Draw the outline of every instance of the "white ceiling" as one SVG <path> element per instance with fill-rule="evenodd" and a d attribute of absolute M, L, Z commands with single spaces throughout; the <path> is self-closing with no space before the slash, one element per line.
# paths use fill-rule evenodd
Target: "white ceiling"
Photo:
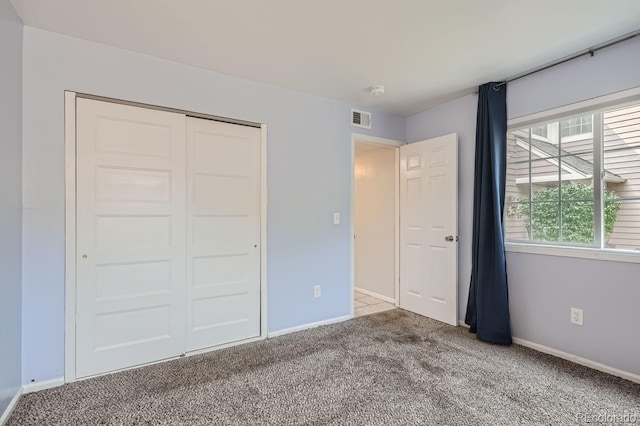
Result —
<path fill-rule="evenodd" d="M 640 0 L 278 0 L 11 0 L 26 25 L 44 29 L 258 81 L 405 115 L 411 114 L 473 90 L 475 86 L 491 80 L 500 80 L 638 29 L 640 25 Z M 367 87 L 379 84 L 386 86 L 386 93 L 377 99 L 366 92 Z"/>

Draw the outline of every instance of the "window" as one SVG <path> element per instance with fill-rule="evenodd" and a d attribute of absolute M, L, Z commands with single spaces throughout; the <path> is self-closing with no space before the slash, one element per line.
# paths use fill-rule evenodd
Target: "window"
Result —
<path fill-rule="evenodd" d="M 559 118 L 554 122 L 531 123 L 524 127 L 510 128 L 507 134 L 507 170 L 505 220 L 505 240 L 509 242 L 627 251 L 640 251 L 640 102 Z"/>
<path fill-rule="evenodd" d="M 548 137 L 548 127 L 545 123 L 545 125 L 541 125 L 537 126 L 531 128 L 531 131 L 532 135 L 539 136 L 539 137 L 547 139 Z"/>
<path fill-rule="evenodd" d="M 560 121 L 560 127 L 561 131 L 560 136 L 561 138 L 565 138 L 573 136 L 584 135 L 591 136 L 593 129 L 593 115 L 589 114 L 590 115 L 586 115 L 575 117 Z"/>

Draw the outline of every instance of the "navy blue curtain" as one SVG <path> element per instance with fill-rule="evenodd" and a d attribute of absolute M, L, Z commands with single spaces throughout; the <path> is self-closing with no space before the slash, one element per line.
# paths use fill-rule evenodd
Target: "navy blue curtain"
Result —
<path fill-rule="evenodd" d="M 472 255 L 472 271 L 465 322 L 470 326 L 470 331 L 477 334 L 478 339 L 492 343 L 508 345 L 512 343 L 509 310 L 503 222 L 506 170 L 506 84 L 488 83 L 479 87 L 476 136 Z"/>

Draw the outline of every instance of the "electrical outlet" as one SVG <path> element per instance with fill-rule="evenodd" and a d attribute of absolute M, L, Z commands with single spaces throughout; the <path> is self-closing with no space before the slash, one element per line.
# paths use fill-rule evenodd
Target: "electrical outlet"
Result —
<path fill-rule="evenodd" d="M 315 285 L 313 289 L 314 289 L 314 298 L 318 298 L 321 297 L 321 286 L 319 285 Z"/>
<path fill-rule="evenodd" d="M 583 310 L 581 309 L 571 307 L 571 316 L 570 320 L 572 324 L 574 324 L 582 326 L 583 324 Z"/>

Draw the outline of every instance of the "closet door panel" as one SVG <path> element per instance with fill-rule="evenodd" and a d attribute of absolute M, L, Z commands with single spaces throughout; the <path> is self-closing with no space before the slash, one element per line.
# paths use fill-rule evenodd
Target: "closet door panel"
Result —
<path fill-rule="evenodd" d="M 259 336 L 260 332 L 260 159 L 260 129 L 195 118 L 187 118 L 187 350 L 190 351 Z"/>
<path fill-rule="evenodd" d="M 186 149 L 186 119 L 185 115 L 85 99 L 77 99 L 77 182 L 76 229 L 77 233 L 76 344 L 76 376 L 80 378 L 177 356 L 184 352 L 185 343 Z"/>

